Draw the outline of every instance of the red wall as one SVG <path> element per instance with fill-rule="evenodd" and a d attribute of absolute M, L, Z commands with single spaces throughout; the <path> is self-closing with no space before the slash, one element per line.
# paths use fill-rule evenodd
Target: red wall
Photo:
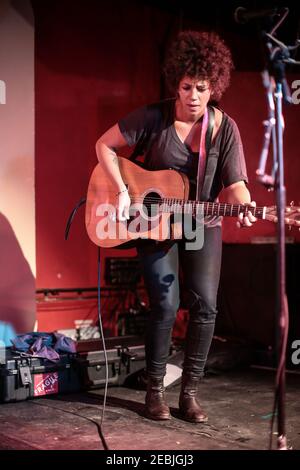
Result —
<path fill-rule="evenodd" d="M 116 9 L 89 1 L 90 8 L 67 2 L 52 2 L 48 9 L 36 1 L 35 8 L 36 34 L 36 200 L 37 222 L 37 287 L 59 287 L 92 286 L 96 284 L 96 247 L 91 244 L 85 232 L 83 208 L 75 218 L 68 241 L 64 242 L 64 231 L 67 218 L 75 203 L 86 194 L 89 177 L 96 162 L 95 145 L 97 138 L 123 114 L 136 106 L 159 99 L 159 42 L 163 32 L 164 16 L 157 17 L 155 12 L 143 6 L 133 6 L 129 12 L 125 4 L 120 2 Z"/>
<path fill-rule="evenodd" d="M 162 94 L 160 67 L 165 44 L 178 25 L 170 13 L 136 2 L 116 2 L 111 6 L 98 2 L 87 2 L 85 7 L 67 1 L 39 2 L 34 3 L 36 31 L 36 198 L 37 230 L 37 288 L 48 287 L 87 287 L 96 285 L 97 249 L 89 240 L 85 232 L 83 207 L 75 218 L 68 242 L 64 241 L 65 224 L 69 214 L 76 202 L 85 195 L 90 174 L 96 162 L 95 145 L 97 138 L 123 114 L 137 106 L 159 99 Z M 266 103 L 259 73 L 249 72 L 234 72 L 231 87 L 221 103 L 225 110 L 238 122 L 244 143 L 253 198 L 260 204 L 273 204 L 273 196 L 254 181 L 263 137 L 262 121 L 267 117 Z M 288 199 L 298 201 L 299 150 L 295 140 L 299 128 L 300 106 L 285 109 L 287 129 L 285 135 L 285 163 Z M 269 223 L 260 222 L 251 230 L 236 230 L 234 220 L 225 222 L 224 241 L 229 242 L 248 243 L 254 235 L 274 235 L 274 227 Z M 105 256 L 126 255 L 125 251 L 111 250 L 102 253 L 103 261 Z M 299 242 L 298 231 L 293 233 Z"/>

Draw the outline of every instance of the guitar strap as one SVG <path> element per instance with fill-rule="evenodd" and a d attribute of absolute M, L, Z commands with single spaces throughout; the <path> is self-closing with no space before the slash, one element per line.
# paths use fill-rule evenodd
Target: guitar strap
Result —
<path fill-rule="evenodd" d="M 216 155 L 211 155 L 210 150 L 212 142 L 213 131 L 215 123 L 215 112 L 213 107 L 208 106 L 204 114 L 203 120 L 200 140 L 198 164 L 197 179 L 196 200 L 207 201 L 209 197 L 217 162 Z"/>

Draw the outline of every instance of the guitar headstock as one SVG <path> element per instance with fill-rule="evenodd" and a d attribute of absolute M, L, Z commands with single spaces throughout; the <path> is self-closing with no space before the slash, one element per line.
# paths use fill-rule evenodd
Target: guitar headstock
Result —
<path fill-rule="evenodd" d="M 286 225 L 288 225 L 290 230 L 293 226 L 299 227 L 299 231 L 300 229 L 300 206 L 295 206 L 293 200 L 288 207 L 287 205 L 285 211 L 285 216 L 284 220 Z M 266 208 L 266 212 L 265 219 L 275 223 L 277 223 L 278 219 L 277 212 L 277 207 L 275 206 L 271 206 Z"/>

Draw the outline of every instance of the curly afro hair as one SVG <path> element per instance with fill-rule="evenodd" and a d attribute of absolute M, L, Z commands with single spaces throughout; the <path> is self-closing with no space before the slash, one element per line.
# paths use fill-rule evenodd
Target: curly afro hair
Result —
<path fill-rule="evenodd" d="M 229 84 L 230 80 L 230 74 L 233 67 L 231 52 L 220 37 L 216 33 L 212 32 L 183 31 L 179 34 L 177 39 L 171 45 L 165 64 L 164 71 L 168 88 L 172 93 L 176 93 L 180 82 L 183 77 L 187 76 L 201 80 L 206 80 L 210 83 L 214 100 L 218 101 Z"/>

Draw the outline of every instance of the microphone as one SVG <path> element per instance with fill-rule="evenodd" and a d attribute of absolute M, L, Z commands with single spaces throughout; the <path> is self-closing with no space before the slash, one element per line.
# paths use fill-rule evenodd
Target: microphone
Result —
<path fill-rule="evenodd" d="M 239 7 L 235 10 L 234 14 L 234 18 L 236 22 L 240 24 L 244 24 L 251 20 L 265 17 L 270 16 L 278 15 L 279 13 L 279 9 L 277 8 L 268 9 L 252 10 L 247 10 L 247 9 L 243 7 Z"/>

